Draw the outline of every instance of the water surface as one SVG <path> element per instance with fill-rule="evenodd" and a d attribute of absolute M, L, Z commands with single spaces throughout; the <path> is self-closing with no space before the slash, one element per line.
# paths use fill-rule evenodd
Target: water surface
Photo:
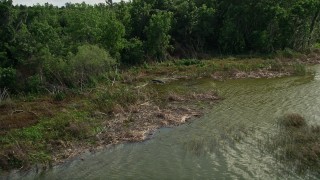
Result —
<path fill-rule="evenodd" d="M 13 173 L 11 177 L 25 179 L 307 179 L 319 179 L 320 177 L 311 173 L 300 175 L 277 161 L 272 154 L 264 151 L 263 143 L 268 137 L 276 132 L 276 119 L 287 113 L 298 113 L 302 115 L 312 124 L 320 124 L 320 66 L 315 66 L 316 73 L 314 77 L 296 77 L 272 79 L 260 79 L 230 80 L 223 82 L 218 82 L 207 80 L 179 82 L 187 88 L 210 88 L 219 90 L 219 94 L 227 99 L 213 106 L 205 116 L 190 123 L 182 126 L 170 129 L 166 128 L 158 130 L 153 139 L 142 143 L 124 144 L 92 154 L 88 153 L 69 162 L 55 167 L 44 173 L 32 172 L 21 177 L 18 173 Z"/>

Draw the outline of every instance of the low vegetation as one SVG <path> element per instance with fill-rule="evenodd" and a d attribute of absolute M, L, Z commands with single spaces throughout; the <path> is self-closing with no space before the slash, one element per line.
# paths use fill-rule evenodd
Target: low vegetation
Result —
<path fill-rule="evenodd" d="M 32 6 L 16 5 L 10 0 L 0 0 L 0 169 L 23 168 L 35 163 L 43 163 L 56 162 L 74 155 L 86 149 L 128 141 L 140 141 L 146 139 L 153 130 L 160 127 L 178 125 L 193 117 L 201 115 L 201 104 L 214 102 L 219 99 L 215 91 L 204 89 L 200 91 L 195 88 L 174 85 L 174 80 L 193 79 L 206 77 L 216 80 L 223 80 L 233 78 L 268 78 L 295 75 L 304 75 L 308 73 L 305 64 L 316 63 L 320 61 L 319 51 L 320 29 L 318 21 L 320 2 L 310 0 L 249 3 L 245 1 L 237 2 L 226 0 L 220 2 L 213 0 L 203 1 L 137 0 L 115 3 L 109 2 L 96 5 L 66 3 L 65 7 L 57 7 L 49 4 Z M 262 54 L 272 54 L 268 57 L 260 58 Z M 227 57 L 234 54 L 237 58 Z"/>
<path fill-rule="evenodd" d="M 35 96 L 18 96 L 10 103 L 5 103 L 0 106 L 0 165 L 1 169 L 6 170 L 14 168 L 26 168 L 35 163 L 40 163 L 47 164 L 59 162 L 75 155 L 89 149 L 94 149 L 108 145 L 124 142 L 133 142 L 142 141 L 148 138 L 156 128 L 167 127 L 183 124 L 191 118 L 200 116 L 203 113 L 201 109 L 205 103 L 213 103 L 220 99 L 214 91 L 206 89 L 196 90 L 198 88 L 188 88 L 183 85 L 177 85 L 173 82 L 168 81 L 164 84 L 155 84 L 146 78 L 141 86 L 139 81 L 123 84 L 122 81 L 116 81 L 99 85 L 93 88 L 74 90 L 68 90 L 51 95 Z"/>
<path fill-rule="evenodd" d="M 82 69 L 87 76 L 81 76 L 82 72 L 74 75 L 72 67 L 68 76 L 60 75 L 56 79 L 66 82 L 72 78 L 72 82 L 77 82 L 73 89 L 65 85 L 54 86 L 42 93 L 13 95 L 12 100 L 8 101 L 9 93 L 5 88 L 2 92 L 2 103 L 0 107 L 0 146 L 0 165 L 2 169 L 7 169 L 27 167 L 35 163 L 49 163 L 61 161 L 82 152 L 86 149 L 93 149 L 123 142 L 141 141 L 147 139 L 154 130 L 160 127 L 174 126 L 184 123 L 190 118 L 201 116 L 204 103 L 215 102 L 221 98 L 211 89 L 197 88 L 177 82 L 194 79 L 206 77 L 217 80 L 222 80 L 232 78 L 261 78 L 280 77 L 290 75 L 303 75 L 307 72 L 304 65 L 299 60 L 295 63 L 278 60 L 269 60 L 256 58 L 244 59 L 230 58 L 226 59 L 204 60 L 187 59 L 146 64 L 126 70 L 111 70 L 107 73 L 91 74 L 95 77 L 94 84 L 90 85 L 91 79 L 88 74 L 93 73 L 90 68 L 99 67 L 104 64 L 108 67 L 112 67 L 115 61 L 103 61 L 109 58 L 103 58 L 96 63 L 84 60 L 77 69 Z M 83 48 L 94 48 L 90 51 L 100 51 L 95 47 L 85 46 Z M 108 57 L 106 53 L 102 56 Z M 300 73 L 302 68 L 304 73 Z"/>
<path fill-rule="evenodd" d="M 126 82 L 130 82 L 139 81 L 139 79 L 162 77 L 168 77 L 177 79 L 181 79 L 204 78 L 202 77 L 212 78 L 216 80 L 234 79 L 245 78 L 272 78 L 293 75 L 306 75 L 309 73 L 304 63 L 300 60 L 287 62 L 285 59 L 273 59 L 251 58 L 242 59 L 229 57 L 229 58 L 205 60 L 189 59 L 185 59 L 155 63 L 151 65 L 146 65 L 130 69 L 129 71 L 125 71 L 122 75 L 122 79 Z"/>
<path fill-rule="evenodd" d="M 6 101 L 10 100 L 10 96 L 8 91 L 5 87 L 4 89 L 0 89 L 0 105 L 5 103 Z"/>
<path fill-rule="evenodd" d="M 0 108 L 0 165 L 2 169 L 26 168 L 35 163 L 49 163 L 60 162 L 85 150 L 123 142 L 141 141 L 147 139 L 156 128 L 174 126 L 184 123 L 191 118 L 200 116 L 203 112 L 204 103 L 210 104 L 220 99 L 215 91 L 201 87 L 197 88 L 177 82 L 193 82 L 191 80 L 205 77 L 214 80 L 223 80 L 233 78 L 264 78 L 279 77 L 291 75 L 304 75 L 308 73 L 302 61 L 287 61 L 278 59 L 274 60 L 257 58 L 244 59 L 234 58 L 207 60 L 186 59 L 146 64 L 125 70 L 118 70 L 113 67 L 116 63 L 101 51 L 101 55 L 95 55 L 96 61 L 86 61 L 86 55 L 81 53 L 73 58 L 79 58 L 83 56 L 83 61 L 77 61 L 79 65 L 62 67 L 69 71 L 55 69 L 57 76 L 53 81 L 64 82 L 59 85 L 45 87 L 45 91 L 38 91 L 38 93 L 31 93 L 11 94 L 5 89 L 1 92 L 2 96 Z M 99 67 L 114 68 L 106 72 L 94 72 Z M 82 47 L 96 53 L 100 51 L 97 47 L 86 46 Z M 69 80 L 72 86 L 65 85 Z"/>
<path fill-rule="evenodd" d="M 320 164 L 320 125 L 310 125 L 301 115 L 297 114 L 288 114 L 283 117 L 279 119 L 279 132 L 269 140 L 267 144 L 267 148 L 272 152 L 279 161 L 289 166 L 299 173 L 303 173 L 309 171 L 314 172 L 319 174 Z"/>

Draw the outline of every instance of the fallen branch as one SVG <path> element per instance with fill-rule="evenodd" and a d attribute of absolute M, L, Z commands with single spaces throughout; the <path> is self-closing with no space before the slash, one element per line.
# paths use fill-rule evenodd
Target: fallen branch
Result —
<path fill-rule="evenodd" d="M 13 111 L 12 111 L 11 115 L 18 113 L 21 113 L 25 111 L 23 110 L 15 110 Z"/>
<path fill-rule="evenodd" d="M 138 89 L 146 86 L 150 83 L 146 83 L 146 84 L 140 86 L 136 86 L 135 89 Z"/>

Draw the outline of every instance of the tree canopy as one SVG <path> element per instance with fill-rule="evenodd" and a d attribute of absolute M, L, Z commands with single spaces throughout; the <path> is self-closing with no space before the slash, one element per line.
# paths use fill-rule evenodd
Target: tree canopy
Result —
<path fill-rule="evenodd" d="M 111 3 L 92 5 L 84 3 L 72 4 L 68 3 L 63 7 L 59 7 L 48 4 L 29 7 L 21 5 L 15 7 L 10 0 L 0 0 L 0 88 L 6 87 L 14 91 L 14 87 L 27 88 L 26 84 L 50 84 L 71 85 L 69 77 L 72 69 L 81 66 L 81 71 L 97 68 L 97 72 L 102 72 L 99 63 L 110 62 L 117 64 L 135 65 L 148 61 L 161 61 L 171 57 L 183 58 L 194 57 L 200 54 L 235 54 L 258 53 L 270 53 L 287 48 L 295 50 L 304 50 L 309 48 L 320 41 L 320 0 L 244 0 L 240 1 L 230 0 L 133 0 L 129 2 Z M 90 63 L 86 60 L 90 54 L 94 57 Z M 84 64 L 89 66 L 84 69 Z M 106 72 L 110 68 L 105 68 Z"/>

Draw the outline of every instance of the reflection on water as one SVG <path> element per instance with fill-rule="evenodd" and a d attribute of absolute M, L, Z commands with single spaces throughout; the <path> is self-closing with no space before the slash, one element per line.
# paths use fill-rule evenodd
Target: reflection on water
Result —
<path fill-rule="evenodd" d="M 226 99 L 212 108 L 204 117 L 189 124 L 171 129 L 159 129 L 154 139 L 141 143 L 120 145 L 94 154 L 87 153 L 76 159 L 60 166 L 55 167 L 43 174 L 32 172 L 22 179 L 26 179 L 132 179 L 285 179 L 320 179 L 312 174 L 299 175 L 279 162 L 269 153 L 263 151 L 262 142 L 277 130 L 275 120 L 284 114 L 292 112 L 301 114 L 312 123 L 320 125 L 320 113 L 319 109 L 320 99 L 320 66 L 316 66 L 317 73 L 314 78 L 306 77 L 297 77 L 273 79 L 265 79 L 233 80 L 222 82 L 214 82 L 210 80 L 200 80 L 195 83 L 184 82 L 187 87 L 201 88 L 207 86 L 218 89 L 220 94 Z M 19 177 L 18 174 L 12 174 L 12 177 Z"/>

